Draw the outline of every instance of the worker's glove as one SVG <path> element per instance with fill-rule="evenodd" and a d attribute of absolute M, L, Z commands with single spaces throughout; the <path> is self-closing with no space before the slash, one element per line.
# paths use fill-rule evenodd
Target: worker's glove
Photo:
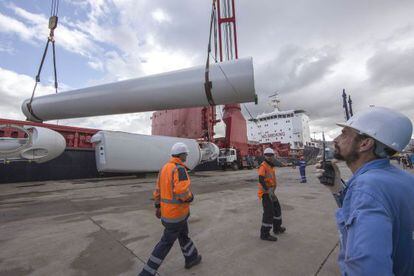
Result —
<path fill-rule="evenodd" d="M 336 160 L 331 160 L 333 161 L 318 162 L 315 166 L 316 171 L 316 175 L 321 183 L 322 184 L 326 186 L 330 189 L 332 193 L 336 194 L 340 191 L 342 190 L 341 177 L 339 169 L 336 163 L 339 162 Z"/>
<path fill-rule="evenodd" d="M 156 208 L 155 215 L 159 220 L 161 217 L 161 209 L 160 208 Z"/>
<path fill-rule="evenodd" d="M 191 197 L 188 199 L 183 202 L 190 203 L 194 200 L 194 195 L 191 193 Z"/>

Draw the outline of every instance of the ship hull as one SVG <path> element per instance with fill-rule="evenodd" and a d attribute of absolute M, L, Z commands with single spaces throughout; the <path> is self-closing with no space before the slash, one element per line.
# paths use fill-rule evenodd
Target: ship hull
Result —
<path fill-rule="evenodd" d="M 53 160 L 40 164 L 32 162 L 14 162 L 6 164 L 0 164 L 0 183 L 24 182 L 31 181 L 61 180 L 66 179 L 91 178 L 99 177 L 100 175 L 96 168 L 95 153 L 93 149 L 85 149 L 81 150 L 77 149 L 66 149 L 60 156 Z"/>

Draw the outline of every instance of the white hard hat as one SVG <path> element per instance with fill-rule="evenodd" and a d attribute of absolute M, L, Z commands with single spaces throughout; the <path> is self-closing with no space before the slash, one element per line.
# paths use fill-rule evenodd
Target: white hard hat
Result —
<path fill-rule="evenodd" d="M 181 142 L 178 142 L 174 144 L 171 149 L 171 155 L 177 155 L 185 153 L 187 154 L 189 153 L 189 149 L 188 149 L 187 145 Z"/>
<path fill-rule="evenodd" d="M 413 130 L 413 125 L 409 118 L 400 113 L 384 107 L 371 107 L 357 114 L 344 123 L 338 123 L 337 125 L 344 127 L 349 127 L 356 130 L 362 134 L 366 134 L 387 147 L 399 152 L 403 150 L 410 141 Z"/>
<path fill-rule="evenodd" d="M 271 148 L 266 148 L 264 151 L 265 156 L 267 154 L 274 154 L 274 150 Z"/>

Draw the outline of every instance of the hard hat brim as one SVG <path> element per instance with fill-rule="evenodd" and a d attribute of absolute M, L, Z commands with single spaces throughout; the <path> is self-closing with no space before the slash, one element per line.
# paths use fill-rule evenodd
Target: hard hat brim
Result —
<path fill-rule="evenodd" d="M 349 126 L 346 122 L 344 123 L 337 123 L 335 124 L 341 127 L 349 127 Z"/>
<path fill-rule="evenodd" d="M 187 154 L 188 156 L 189 152 L 182 152 L 178 153 L 174 153 L 173 155 L 176 155 Z"/>
<path fill-rule="evenodd" d="M 360 130 L 345 122 L 343 123 L 337 123 L 335 124 L 341 127 L 348 127 L 356 131 L 360 134 L 365 134 Z"/>

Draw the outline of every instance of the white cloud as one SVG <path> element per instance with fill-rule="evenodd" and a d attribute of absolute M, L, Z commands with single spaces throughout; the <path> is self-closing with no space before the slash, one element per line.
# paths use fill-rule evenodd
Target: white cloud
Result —
<path fill-rule="evenodd" d="M 60 120 L 57 122 L 61 125 L 64 125 L 82 127 L 100 129 L 104 130 L 119 131 L 142 134 L 151 135 L 151 125 L 148 123 L 153 112 L 144 112 L 142 113 L 127 114 L 117 115 L 113 115 L 94 117 L 83 118 L 75 119 L 70 119 Z"/>
<path fill-rule="evenodd" d="M 167 22 L 171 21 L 171 19 L 168 14 L 166 14 L 163 10 L 158 8 L 159 9 L 154 10 L 151 14 L 154 20 L 155 20 L 160 23 Z"/>
<path fill-rule="evenodd" d="M 47 26 L 48 22 L 48 20 L 44 15 L 40 14 L 31 13 L 15 5 L 10 3 L 9 5 L 8 3 L 8 7 L 14 11 L 16 15 L 29 22 L 34 25 L 36 25 L 47 24 L 44 26 Z"/>
<path fill-rule="evenodd" d="M 103 63 L 102 62 L 102 61 L 95 59 L 90 59 L 92 60 L 88 61 L 88 65 L 92 68 L 99 71 L 103 71 L 104 67 Z"/>
<path fill-rule="evenodd" d="M 2 98 L 0 106 L 0 111 L 1 117 L 4 117 L 14 119 L 25 119 L 24 115 L 20 110 L 21 104 L 25 98 L 30 98 L 33 88 L 35 82 L 33 78 L 29 76 L 21 74 L 18 74 L 14 72 L 0 67 L 0 94 Z M 47 94 L 54 93 L 54 88 L 51 86 L 46 86 L 39 84 L 37 88 L 37 92 L 36 95 L 39 96 Z"/>
<path fill-rule="evenodd" d="M 30 42 L 32 39 L 34 34 L 30 28 L 29 28 L 24 24 L 16 19 L 10 17 L 0 13 L 0 32 L 7 33 L 15 33 L 22 39 L 27 42 Z"/>
<path fill-rule="evenodd" d="M 165 50 L 159 47 L 143 55 L 143 58 L 147 61 L 142 64 L 142 68 L 145 74 L 154 74 L 162 72 L 178 70 L 179 69 L 190 67 L 193 65 L 193 58 L 183 53 L 177 51 L 173 51 Z"/>
<path fill-rule="evenodd" d="M 6 43 L 2 45 L 0 45 L 0 52 L 4 52 L 10 55 L 14 55 L 15 54 L 15 50 L 11 45 L 10 43 Z"/>
<path fill-rule="evenodd" d="M 151 9 L 151 2 L 141 1 L 139 5 L 134 1 L 89 1 L 85 3 L 74 2 L 73 5 L 87 14 L 86 20 L 82 20 L 68 17 L 64 17 L 60 20 L 55 33 L 57 47 L 61 47 L 66 50 L 87 58 L 87 64 L 93 69 L 105 73 L 101 80 L 96 80 L 91 82 L 103 82 L 128 78 L 148 74 L 158 73 L 191 66 L 194 61 L 194 56 L 182 53 L 178 50 L 168 49 L 167 45 L 163 45 L 158 41 L 157 30 L 158 23 L 170 21 L 171 19 L 167 12 L 160 8 L 152 8 L 153 12 L 148 14 L 146 8 Z M 25 42 L 38 43 L 45 43 L 49 30 L 47 29 L 48 19 L 44 14 L 38 14 L 30 12 L 10 3 L 7 7 L 15 13 L 16 19 L 0 14 L 0 32 L 15 33 Z M 145 23 L 148 19 L 155 19 L 155 23 Z M 108 52 L 104 51 L 109 47 L 114 47 Z"/>
<path fill-rule="evenodd" d="M 78 26 L 87 26 L 88 32 L 95 40 L 115 47 L 117 49 L 106 53 L 101 58 L 99 65 L 95 62 L 89 64 L 95 68 L 103 68 L 106 75 L 102 78 L 102 82 L 125 79 L 144 75 L 153 74 L 170 71 L 192 66 L 195 58 L 192 54 L 185 53 L 177 49 L 169 49 L 167 45 L 162 45 L 159 40 L 158 29 L 158 24 L 153 24 L 150 19 L 155 19 L 159 23 L 169 21 L 170 17 L 165 11 L 159 8 L 155 9 L 153 13 L 148 14 L 147 10 L 151 8 L 151 2 L 145 1 L 140 1 L 139 4 L 133 1 L 122 1 L 104 2 L 113 8 L 109 11 L 102 8 L 102 2 L 97 4 L 92 0 L 89 5 L 90 12 L 87 21 L 75 23 Z"/>
<path fill-rule="evenodd" d="M 17 18 L 12 18 L 0 13 L 0 32 L 16 34 L 18 36 L 25 42 L 30 43 L 42 44 L 46 42 L 49 34 L 48 23 L 48 18 L 42 14 L 31 13 L 14 5 L 8 5 L 9 10 L 10 9 L 16 14 Z M 61 47 L 68 51 L 88 57 L 91 57 L 102 51 L 100 47 L 94 43 L 90 37 L 82 31 L 78 29 L 70 29 L 60 22 L 55 32 L 55 38 L 57 47 Z"/>

